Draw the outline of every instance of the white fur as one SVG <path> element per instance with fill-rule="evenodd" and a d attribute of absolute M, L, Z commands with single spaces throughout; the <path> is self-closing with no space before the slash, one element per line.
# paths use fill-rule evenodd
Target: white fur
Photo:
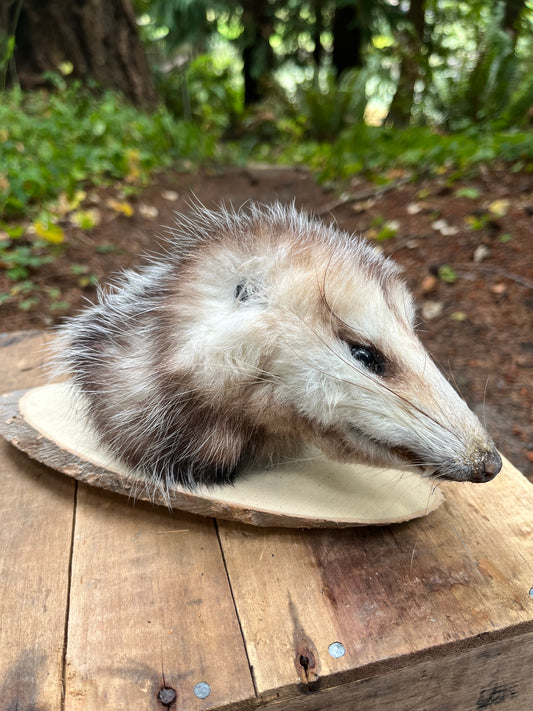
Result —
<path fill-rule="evenodd" d="M 414 332 L 414 304 L 393 263 L 376 252 L 368 243 L 278 204 L 266 208 L 253 204 L 241 211 L 210 211 L 198 206 L 171 236 L 166 255 L 138 272 L 127 272 L 117 286 L 99 294 L 99 303 L 72 321 L 62 330 L 63 367 L 73 372 L 79 387 L 92 397 L 91 416 L 105 412 L 111 435 L 100 425 L 102 438 L 120 454 L 133 449 L 138 453 L 138 466 L 163 481 L 173 465 L 169 452 L 178 460 L 178 479 L 193 486 L 198 480 L 198 453 L 215 471 L 243 439 L 243 455 L 260 451 L 269 458 L 286 452 L 287 441 L 295 448 L 312 441 L 333 457 L 386 465 L 427 467 L 448 478 L 482 480 L 498 465 L 493 444 L 474 415 L 437 369 Z M 169 430 L 169 422 L 197 420 L 197 413 L 187 410 L 193 397 L 205 410 L 205 419 L 218 412 L 217 425 L 196 428 L 188 440 L 175 444 L 179 434 Z M 354 359 L 343 333 L 349 331 L 350 341 L 383 353 L 391 367 L 379 376 Z M 256 441 L 252 449 L 243 438 L 248 431 L 261 432 L 268 446 Z"/>

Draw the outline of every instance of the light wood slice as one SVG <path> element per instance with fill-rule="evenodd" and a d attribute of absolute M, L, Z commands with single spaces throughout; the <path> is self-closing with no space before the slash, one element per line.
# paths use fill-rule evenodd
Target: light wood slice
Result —
<path fill-rule="evenodd" d="M 428 514 L 438 508 L 444 498 L 440 490 L 431 482 L 412 472 L 332 462 L 318 454 L 304 461 L 288 462 L 265 469 L 250 469 L 243 471 L 233 486 L 200 487 L 194 492 L 174 484 L 166 492 L 155 488 L 148 478 L 130 470 L 97 442 L 96 436 L 85 416 L 81 399 L 68 383 L 55 383 L 2 396 L 0 431 L 6 439 L 36 460 L 86 483 L 140 499 L 202 515 L 240 521 L 259 526 L 304 527 L 345 527 L 365 525 L 381 525 L 405 521 Z"/>

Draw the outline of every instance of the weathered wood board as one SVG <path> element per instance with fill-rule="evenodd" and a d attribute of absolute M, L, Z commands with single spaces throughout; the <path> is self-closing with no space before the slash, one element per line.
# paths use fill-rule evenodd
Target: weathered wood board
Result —
<path fill-rule="evenodd" d="M 277 711 L 492 711 L 531 711 L 533 702 L 533 487 L 508 463 L 493 482 L 483 485 L 446 485 L 446 503 L 428 517 L 393 526 L 332 530 L 264 529 L 169 511 L 77 483 L 44 468 L 5 444 L 0 449 L 0 549 L 1 553 L 0 640 L 0 710 L 140 711 L 167 708 L 184 711 L 268 708 Z M 34 345 L 42 336 L 16 341 L 4 350 L 0 390 L 31 387 L 39 382 Z M 163 685 L 176 690 L 176 701 L 165 706 L 156 698 Z M 194 693 L 197 682 L 209 684 L 209 695 L 202 699 Z"/>
<path fill-rule="evenodd" d="M 522 635 L 522 625 L 533 631 L 533 490 L 531 484 L 506 462 L 503 472 L 489 485 L 446 485 L 447 502 L 431 516 L 395 527 L 301 532 L 250 532 L 242 525 L 219 521 L 221 540 L 258 693 L 266 699 L 273 695 L 294 696 L 299 686 L 319 682 L 321 688 L 380 672 L 428 655 L 458 654 L 478 644 L 497 641 L 509 634 Z M 533 686 L 529 676 L 523 679 L 522 694 L 533 702 Z M 330 645 L 339 641 L 346 650 L 344 655 L 335 659 L 328 651 Z M 301 657 L 313 660 L 305 669 L 300 662 Z"/>
<path fill-rule="evenodd" d="M 213 520 L 169 511 L 93 489 L 38 465 L 2 440 L 0 465 L 1 505 L 0 542 L 2 557 L 0 608 L 0 709 L 87 710 L 164 709 L 156 696 L 164 686 L 176 690 L 178 707 L 187 711 L 220 707 L 255 698 L 253 683 Z M 1 389 L 36 385 L 42 377 L 39 369 L 43 336 L 27 337 L 5 336 Z M 195 696 L 195 684 L 208 680 L 211 694 L 205 699 Z"/>
<path fill-rule="evenodd" d="M 99 708 L 118 709 L 157 708 L 155 701 L 160 689 L 165 686 L 177 690 L 177 708 L 190 710 L 215 708 L 254 697 L 254 690 L 213 521 L 186 514 L 174 514 L 143 503 L 124 506 L 123 498 L 81 485 L 77 503 L 72 568 L 65 683 L 66 711 L 94 711 Z M 195 697 L 195 685 L 209 682 L 210 692 L 208 701 Z"/>
<path fill-rule="evenodd" d="M 454 651 L 447 656 L 441 650 L 435 658 L 381 673 L 374 673 L 366 678 L 351 682 L 347 681 L 315 693 L 303 693 L 283 703 L 271 702 L 264 707 L 273 711 L 282 708 L 292 711 L 479 711 L 486 709 L 497 711 L 531 711 L 533 696 L 533 683 L 531 679 L 531 670 L 533 663 L 533 632 L 519 637 L 483 645 L 461 652 Z"/>
<path fill-rule="evenodd" d="M 63 654 L 66 612 L 69 586 L 69 567 L 74 509 L 75 483 L 65 478 L 59 480 L 56 474 L 38 465 L 1 440 L 0 449 L 0 709 L 61 708 Z M 38 350 L 43 341 L 42 335 L 31 339 L 22 336 L 10 335 L 0 338 L 0 353 L 9 352 L 11 357 L 2 360 L 1 376 L 2 386 L 29 387 L 37 382 L 42 355 Z"/>

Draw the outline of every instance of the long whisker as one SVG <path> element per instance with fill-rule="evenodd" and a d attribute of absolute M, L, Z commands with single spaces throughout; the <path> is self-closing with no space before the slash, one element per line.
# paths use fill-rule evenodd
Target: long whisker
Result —
<path fill-rule="evenodd" d="M 446 431 L 456 439 L 457 439 L 456 433 L 445 425 L 439 422 L 428 413 L 404 396 L 396 392 L 380 380 L 379 385 L 396 398 L 418 413 Z M 293 315 L 314 334 L 333 355 L 339 359 L 350 368 L 355 370 L 355 366 L 341 354 L 333 349 L 330 345 L 314 328 L 298 315 L 293 313 Z M 311 363 L 309 363 L 302 358 L 302 360 L 315 370 L 335 379 L 371 393 L 375 391 L 371 389 L 362 388 L 360 384 L 321 370 Z M 368 373 L 362 370 L 357 371 L 372 382 L 376 382 L 375 377 Z M 301 354 L 297 354 L 301 358 Z"/>

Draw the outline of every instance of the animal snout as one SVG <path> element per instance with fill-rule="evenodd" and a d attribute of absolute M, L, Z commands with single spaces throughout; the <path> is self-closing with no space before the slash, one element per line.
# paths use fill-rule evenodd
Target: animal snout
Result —
<path fill-rule="evenodd" d="M 472 468 L 470 481 L 477 483 L 485 483 L 491 481 L 500 471 L 502 467 L 502 460 L 495 448 L 491 450 L 483 453 L 481 457 L 477 460 L 476 465 Z"/>

